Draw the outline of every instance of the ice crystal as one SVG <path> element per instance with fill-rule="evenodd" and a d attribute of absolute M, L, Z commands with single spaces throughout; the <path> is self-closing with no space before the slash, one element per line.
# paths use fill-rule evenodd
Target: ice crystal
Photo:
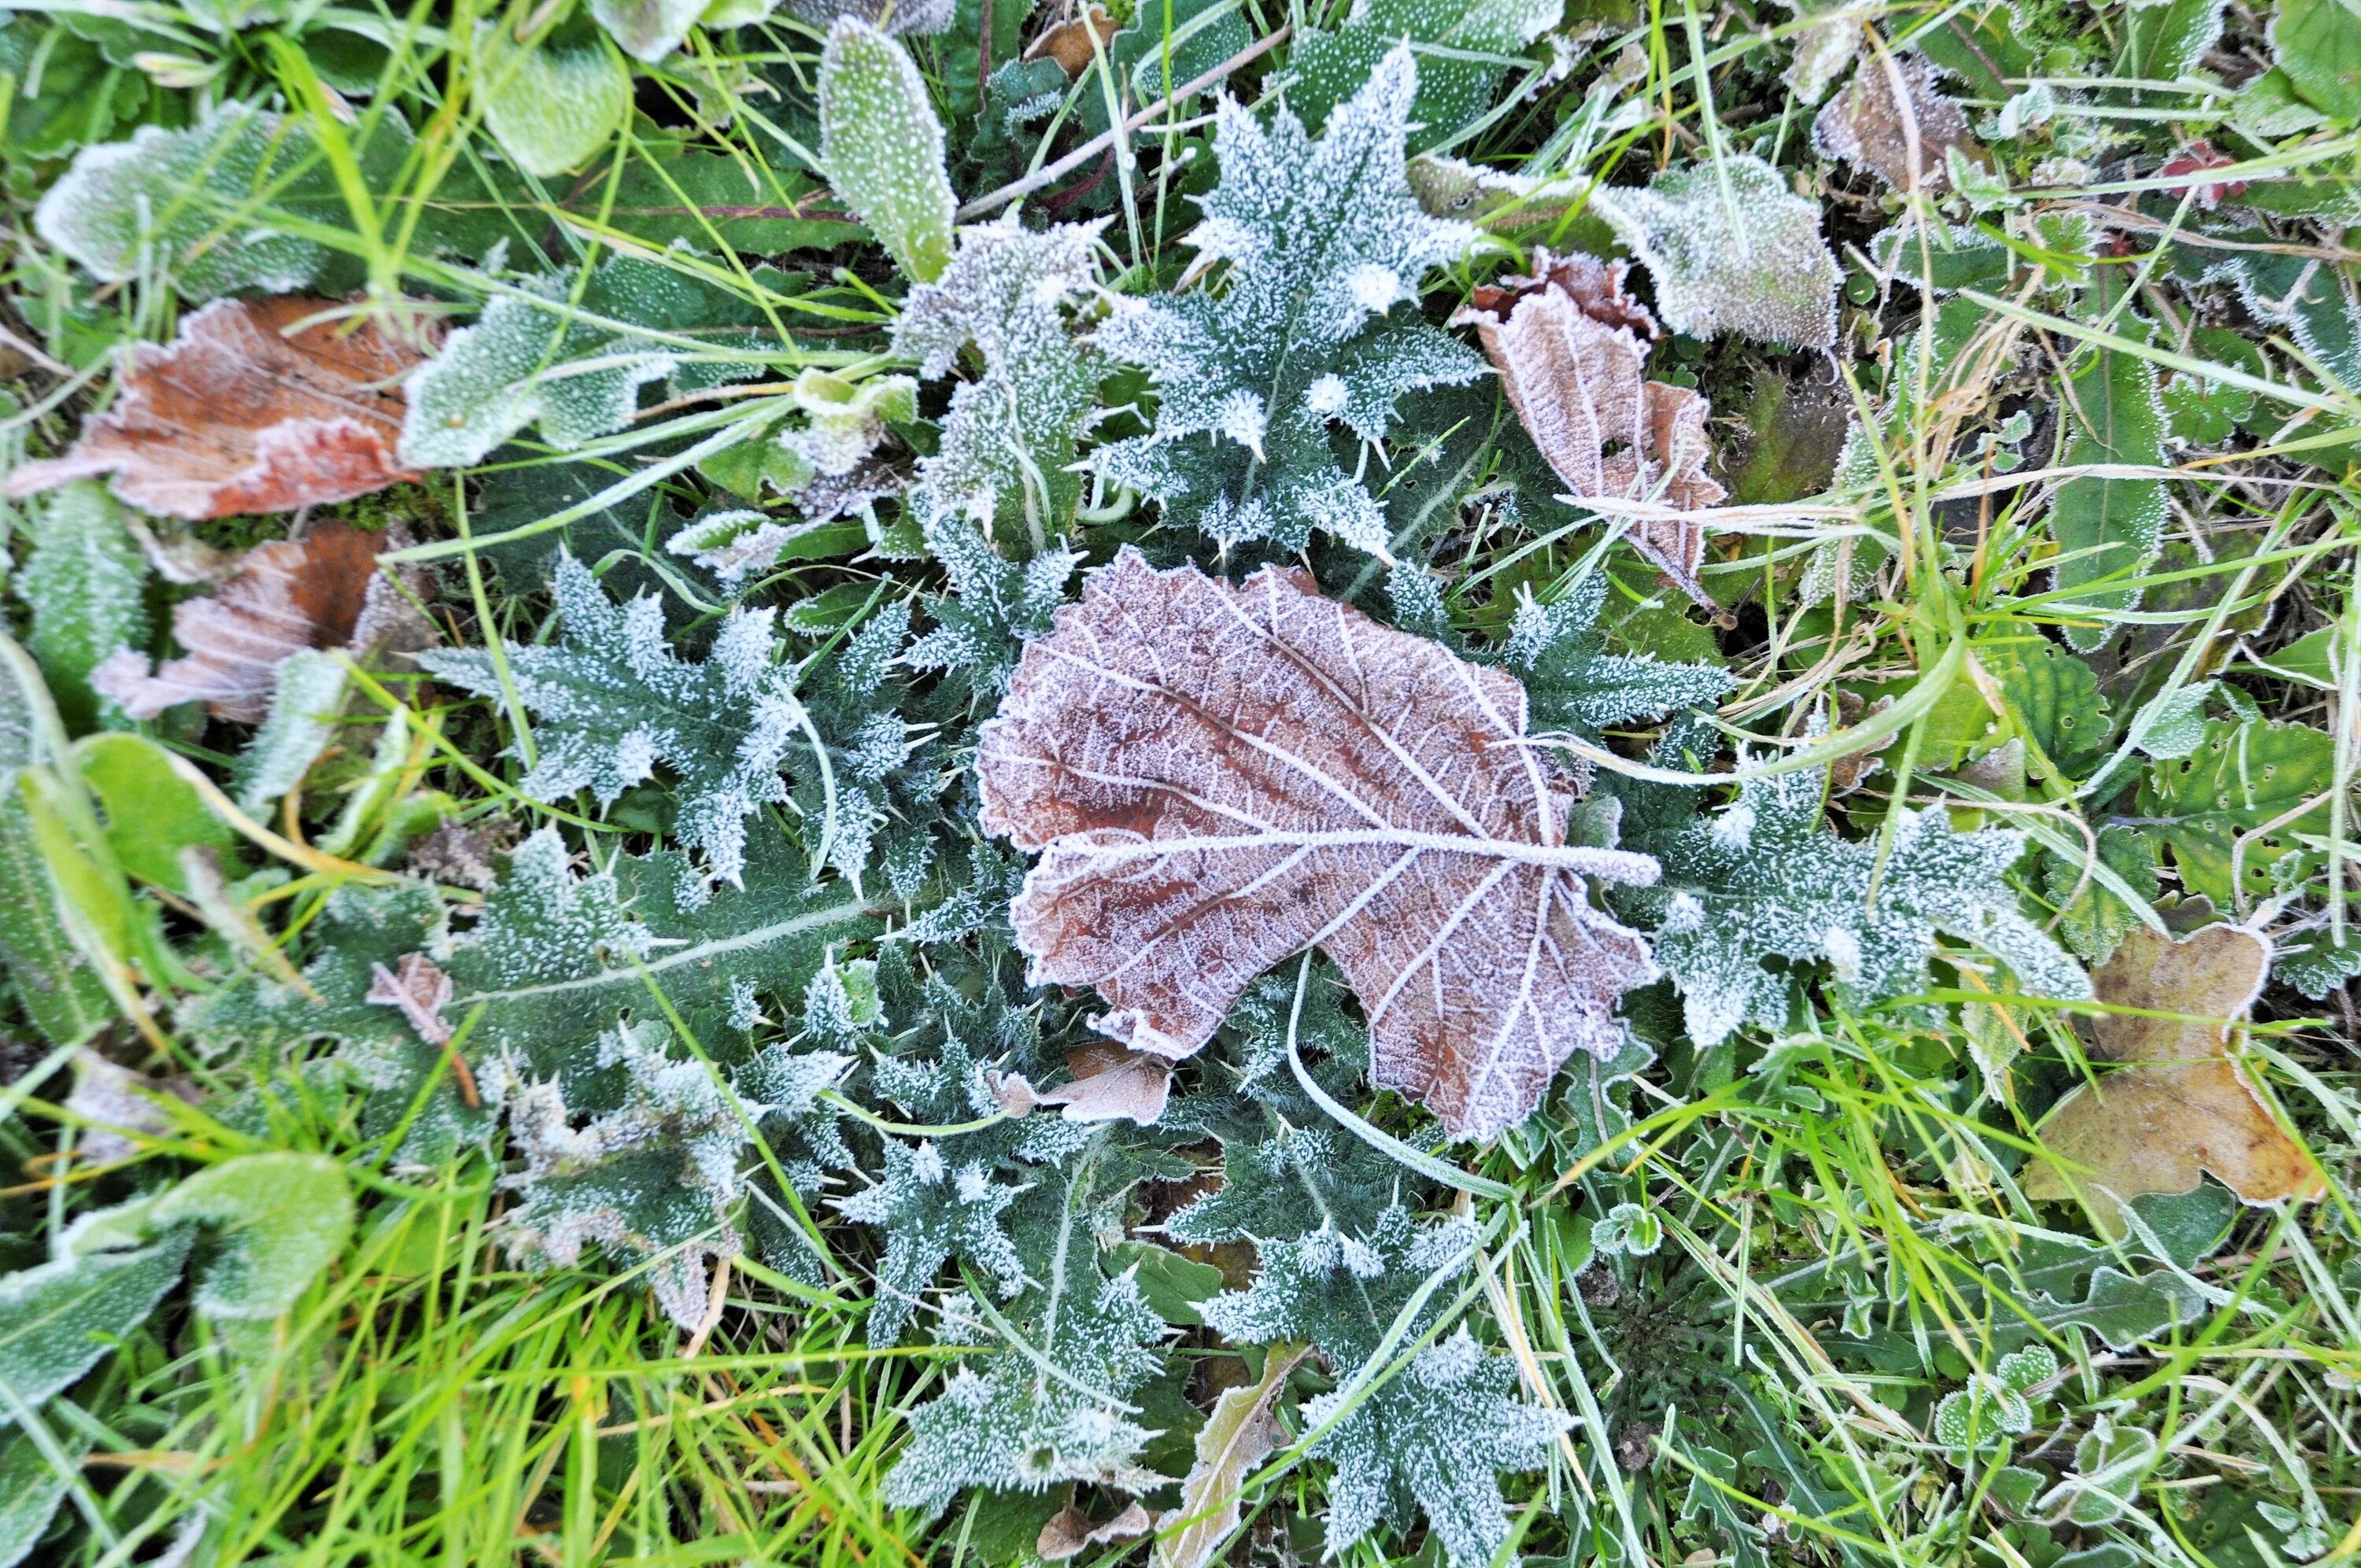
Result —
<path fill-rule="evenodd" d="M 1841 272 L 1820 236 L 1820 203 L 1796 195 L 1778 170 L 1752 156 L 1731 156 L 1661 176 L 1644 191 L 1601 190 L 1591 202 L 1648 269 L 1655 287 L 1658 312 L 1674 330 L 1701 338 L 1733 329 L 1758 339 L 1823 348 L 1834 344 L 1837 325 L 1836 291 Z"/>
<path fill-rule="evenodd" d="M 1039 233 L 1025 230 L 1013 211 L 1001 221 L 961 231 L 957 254 L 939 280 L 914 290 L 895 331 L 895 352 L 920 358 L 922 373 L 929 379 L 946 375 L 971 343 L 983 361 L 984 374 L 956 388 L 943 424 L 939 452 L 920 464 L 919 479 L 933 505 L 957 510 L 990 528 L 998 518 L 1021 518 L 1035 550 L 1071 524 L 1079 488 L 1071 469 L 1077 439 L 1096 416 L 1098 355 L 1076 340 L 1063 307 L 1093 284 L 1093 250 L 1104 224 L 1060 225 Z"/>
<path fill-rule="evenodd" d="M 1563 1413 L 1525 1404 L 1514 1398 L 1515 1372 L 1505 1359 L 1479 1349 L 1464 1327 L 1362 1398 L 1310 1452 L 1334 1464 L 1327 1531 L 1328 1554 L 1339 1555 L 1382 1522 L 1406 1523 L 1410 1504 L 1423 1512 L 1442 1540 L 1453 1568 L 1476 1568 L 1493 1560 L 1510 1533 L 1497 1474 L 1537 1468 L 1570 1421 Z M 1234 1343 L 1310 1340 L 1344 1378 L 1367 1370 L 1396 1320 L 1432 1276 L 1446 1285 L 1473 1261 L 1475 1227 L 1463 1219 L 1424 1228 L 1397 1205 L 1361 1235 L 1324 1226 L 1292 1240 L 1263 1243 L 1260 1268 L 1249 1290 L 1219 1296 L 1201 1309 L 1207 1323 Z M 1341 1388 L 1306 1403 L 1303 1420 L 1314 1428 L 1345 1406 L 1352 1389 Z M 1432 1323 L 1448 1289 L 1431 1292 L 1409 1327 L 1413 1335 Z"/>
<path fill-rule="evenodd" d="M 774 663 L 773 609 L 733 611 L 716 635 L 710 655 L 700 663 L 682 661 L 666 643 L 660 601 L 642 596 L 617 608 L 590 571 L 568 553 L 561 555 L 554 583 L 564 639 L 555 645 L 510 645 L 506 661 L 518 699 L 534 715 L 537 761 L 519 782 L 524 792 L 552 801 L 587 787 L 606 806 L 664 765 L 678 782 L 677 838 L 703 852 L 711 875 L 736 884 L 743 870 L 747 817 L 788 795 L 780 769 L 791 744 L 800 739 L 803 716 L 791 672 Z M 500 673 L 489 652 L 466 649 L 422 655 L 426 668 L 464 689 L 497 698 L 503 693 Z"/>
<path fill-rule="evenodd" d="M 1413 300 L 1421 274 L 1465 250 L 1475 231 L 1426 214 L 1405 178 L 1404 139 L 1419 73 L 1406 47 L 1389 53 L 1358 93 L 1332 115 L 1325 136 L 1315 142 L 1284 109 L 1267 130 L 1239 104 L 1224 101 L 1215 140 L 1222 181 L 1202 202 L 1203 219 L 1191 236 L 1201 267 L 1227 263 L 1223 282 L 1121 308 L 1098 333 L 1103 349 L 1148 368 L 1161 399 L 1153 433 L 1100 449 L 1100 471 L 1162 503 L 1170 518 L 1195 527 L 1223 546 L 1265 539 L 1280 551 L 1301 550 L 1316 530 L 1379 556 L 1388 554 L 1386 515 L 1366 488 L 1339 464 L 1331 443 L 1334 424 L 1367 443 L 1383 436 L 1398 398 L 1411 389 L 1472 380 L 1485 371 L 1479 356 L 1397 304 Z"/>
<path fill-rule="evenodd" d="M 1821 825 L 1826 770 L 1801 770 L 1745 782 L 1739 800 L 1715 817 L 1634 842 L 1657 853 L 1665 871 L 1660 886 L 1625 895 L 1624 902 L 1659 923 L 1655 955 L 1684 994 L 1688 1032 L 1701 1045 L 1717 1044 L 1744 1024 L 1777 1028 L 1786 1021 L 1792 976 L 1767 964 L 1828 963 L 1834 993 L 1848 1007 L 1864 1006 L 1926 989 L 1938 931 L 1967 941 L 2007 963 L 2028 992 L 2072 999 L 2090 995 L 2090 980 L 2063 950 L 2023 915 L 2004 874 L 2025 852 L 2023 834 L 2000 828 L 1955 833 L 1941 808 L 1903 814 L 1882 865 L 1877 842 L 1845 840 Z"/>

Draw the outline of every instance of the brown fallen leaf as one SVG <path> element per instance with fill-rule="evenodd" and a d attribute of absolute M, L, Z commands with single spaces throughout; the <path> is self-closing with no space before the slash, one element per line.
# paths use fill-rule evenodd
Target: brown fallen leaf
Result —
<path fill-rule="evenodd" d="M 192 521 L 350 499 L 416 476 L 394 458 L 405 406 L 400 381 L 425 355 L 380 334 L 369 322 L 305 321 L 340 308 L 336 302 L 298 295 L 258 300 L 220 299 L 186 319 L 174 344 L 135 345 L 115 403 L 85 424 L 81 440 L 61 458 L 23 465 L 6 477 L 5 494 L 16 498 L 76 478 L 114 474 L 113 491 L 123 501 L 148 511 Z"/>
<path fill-rule="evenodd" d="M 1067 1051 L 1067 1064 L 1074 1075 L 1072 1081 L 1046 1091 L 1037 1090 L 1022 1073 L 987 1073 L 987 1084 L 1004 1112 L 1019 1118 L 1044 1105 L 1061 1105 L 1068 1122 L 1089 1123 L 1129 1119 L 1144 1126 L 1157 1123 L 1169 1101 L 1172 1064 L 1163 1057 L 1128 1049 L 1111 1041 L 1085 1043 Z"/>
<path fill-rule="evenodd" d="M 376 565 L 379 537 L 337 522 L 313 528 L 301 541 L 278 541 L 252 550 L 214 597 L 184 601 L 174 609 L 174 636 L 188 652 L 149 672 L 146 657 L 127 649 L 104 661 L 93 674 L 93 684 L 136 718 L 152 718 L 176 704 L 203 699 L 216 718 L 257 723 L 267 715 L 280 662 L 305 649 L 348 648 L 359 652 L 390 646 L 422 646 L 431 631 Z"/>
<path fill-rule="evenodd" d="M 1905 192 L 1911 187 L 1914 166 L 1918 188 L 1931 194 L 1947 191 L 1951 184 L 1946 153 L 1954 147 L 1981 162 L 1985 155 L 1970 132 L 1962 107 L 1936 88 L 1934 66 L 1920 57 L 1866 59 L 1846 89 L 1835 95 L 1814 120 L 1812 145 L 1821 155 L 1866 168 L 1890 186 Z"/>
<path fill-rule="evenodd" d="M 2033 1199 L 2073 1197 L 2072 1171 L 2082 1190 L 2103 1190 L 2122 1202 L 2142 1195 L 2188 1192 L 2209 1171 L 2251 1203 L 2316 1200 L 2326 1190 L 2323 1173 L 2308 1153 L 2279 1126 L 2229 1053 L 2230 1029 L 2247 1014 L 2268 975 L 2271 948 L 2263 938 L 2243 927 L 2215 923 L 2178 940 L 2140 926 L 2092 976 L 2100 1001 L 2117 1006 L 2184 1017 L 2109 1014 L 2097 1018 L 2094 1058 L 2134 1064 L 2070 1092 L 2038 1131 L 2048 1157 L 2029 1171 L 2023 1190 Z"/>
<path fill-rule="evenodd" d="M 1282 1434 L 1272 1408 L 1288 1377 L 1311 1351 L 1307 1344 L 1281 1343 L 1267 1347 L 1264 1376 L 1254 1385 L 1227 1389 L 1221 1395 L 1195 1440 L 1195 1462 L 1181 1486 L 1180 1505 L 1158 1519 L 1159 1536 L 1151 1560 L 1153 1568 L 1203 1568 L 1240 1521 L 1243 1483 L 1274 1449 Z"/>
<path fill-rule="evenodd" d="M 1307 575 L 1268 567 L 1235 587 L 1186 565 L 1159 573 L 1130 547 L 1084 579 L 1082 602 L 1059 610 L 1054 633 L 1029 642 L 1007 698 L 982 732 L 977 765 L 984 828 L 1041 854 L 1011 913 L 1035 982 L 1095 986 L 1112 1005 L 1093 1027 L 1133 1050 L 1178 1060 L 1202 1048 L 1250 981 L 1278 961 L 1316 945 L 1336 960 L 1363 1005 L 1373 1037 L 1373 1082 L 1419 1099 L 1455 1137 L 1490 1138 L 1532 1113 L 1558 1066 L 1576 1049 L 1609 1057 L 1621 1045 L 1616 998 L 1658 973 L 1642 939 L 1589 905 L 1586 877 L 1646 884 L 1659 874 L 1650 856 L 1566 844 L 1564 826 L 1575 786 L 1527 737 L 1526 695 L 1516 680 L 1321 597 Z"/>
<path fill-rule="evenodd" d="M 454 996 L 454 982 L 426 954 L 414 952 L 401 959 L 398 973 L 379 963 L 372 965 L 372 982 L 364 998 L 369 1003 L 394 1006 L 424 1045 L 441 1047 L 452 1066 L 457 1088 L 465 1103 L 472 1110 L 480 1104 L 479 1093 L 471 1069 L 462 1055 L 450 1047 L 455 1031 L 441 1014 Z"/>
<path fill-rule="evenodd" d="M 1023 59 L 1028 62 L 1049 58 L 1058 63 L 1071 81 L 1090 69 L 1098 51 L 1102 51 L 1122 25 L 1105 8 L 1096 5 L 1089 5 L 1078 15 L 1070 16 L 1042 32 L 1024 52 Z"/>
<path fill-rule="evenodd" d="M 1554 286 L 1566 293 L 1584 315 L 1607 326 L 1625 328 L 1648 344 L 1664 336 L 1662 326 L 1645 304 L 1629 293 L 1625 286 L 1631 264 L 1623 260 L 1605 260 L 1580 251 L 1557 256 L 1542 247 L 1533 250 L 1533 274 L 1504 274 L 1493 283 L 1477 286 L 1470 291 L 1471 310 L 1503 317 L 1525 298 L 1546 292 Z"/>
<path fill-rule="evenodd" d="M 1095 1527 L 1075 1503 L 1070 1500 L 1065 1508 L 1043 1525 L 1037 1541 L 1037 1554 L 1047 1563 L 1063 1562 L 1079 1554 L 1089 1547 L 1136 1539 L 1151 1530 L 1153 1522 L 1146 1508 L 1135 1499 L 1113 1519 Z"/>
<path fill-rule="evenodd" d="M 1526 431 L 1576 500 L 1651 500 L 1683 513 L 1719 504 L 1727 491 L 1706 472 L 1708 400 L 1692 389 L 1645 379 L 1642 369 L 1648 349 L 1634 326 L 1654 329 L 1653 316 L 1621 292 L 1621 271 L 1593 264 L 1584 269 L 1540 252 L 1534 278 L 1508 280 L 1510 288 L 1488 309 L 1482 294 L 1451 319 L 1473 324 Z M 1703 524 L 1689 517 L 1633 517 L 1625 537 L 1676 587 L 1708 610 L 1721 613 L 1697 579 L 1705 539 Z"/>

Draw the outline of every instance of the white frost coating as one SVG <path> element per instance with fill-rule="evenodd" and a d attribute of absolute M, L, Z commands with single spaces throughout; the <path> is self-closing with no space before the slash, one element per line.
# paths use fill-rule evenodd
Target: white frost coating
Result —
<path fill-rule="evenodd" d="M 453 332 L 438 356 L 412 373 L 405 385 L 408 403 L 399 453 L 401 462 L 415 467 L 467 466 L 478 462 L 500 443 L 535 421 L 551 445 L 568 450 L 626 424 L 637 408 L 637 388 L 669 375 L 678 361 L 670 352 L 587 328 L 569 319 L 561 284 L 533 280 L 523 286 L 540 298 L 504 294 L 489 302 L 475 324 Z M 566 362 L 598 351 L 603 367 L 587 374 L 554 375 Z"/>
<path fill-rule="evenodd" d="M 1662 175 L 1646 190 L 1598 189 L 1591 203 L 1648 269 L 1655 285 L 1659 313 L 1675 330 L 1700 338 L 1733 330 L 1755 338 L 1823 348 L 1833 345 L 1837 328 L 1836 292 L 1841 271 L 1819 236 L 1820 204 L 1795 194 L 1778 170 L 1752 156 L 1735 156 Z"/>
<path fill-rule="evenodd" d="M 1202 1047 L 1256 974 L 1307 947 L 1319 946 L 1340 963 L 1370 1020 L 1375 1082 L 1418 1097 L 1459 1137 L 1492 1137 L 1532 1111 L 1559 1065 L 1576 1049 L 1611 1057 L 1623 1041 L 1614 998 L 1656 974 L 1643 941 L 1588 905 L 1586 878 L 1643 885 L 1657 872 L 1649 857 L 1562 842 L 1554 779 L 1526 736 L 1526 695 L 1508 674 L 1464 663 L 1438 644 L 1383 627 L 1272 568 L 1233 588 L 1188 567 L 1159 573 L 1131 549 L 1085 580 L 1082 603 L 1060 611 L 1055 633 L 1029 645 L 1007 701 L 983 730 L 977 766 L 986 829 L 1043 852 L 1011 915 L 1037 982 L 1095 985 L 1112 1004 L 1094 1026 L 1134 1049 L 1180 1058 Z"/>

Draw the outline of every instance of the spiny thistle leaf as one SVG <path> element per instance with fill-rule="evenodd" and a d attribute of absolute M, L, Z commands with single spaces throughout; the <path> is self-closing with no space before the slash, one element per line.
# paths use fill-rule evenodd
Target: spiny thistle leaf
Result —
<path fill-rule="evenodd" d="M 1412 299 L 1422 272 L 1460 254 L 1475 237 L 1472 228 L 1428 216 L 1410 191 L 1403 144 L 1418 75 L 1408 49 L 1395 49 L 1314 142 L 1284 109 L 1267 131 L 1243 105 L 1224 100 L 1215 142 L 1223 180 L 1201 203 L 1204 219 L 1191 236 L 1201 266 L 1227 262 L 1224 282 L 1122 308 L 1098 333 L 1102 349 L 1148 368 L 1161 398 L 1154 433 L 1102 447 L 1095 460 L 1104 474 L 1163 503 L 1169 518 L 1196 528 L 1221 546 L 1265 539 L 1282 553 L 1301 550 L 1317 530 L 1380 557 L 1389 554 L 1385 512 L 1331 450 L 1333 424 L 1368 443 L 1382 438 L 1399 396 L 1420 388 L 1469 381 L 1484 372 L 1475 353 L 1396 306 Z"/>
<path fill-rule="evenodd" d="M 1847 841 L 1821 827 L 1826 770 L 1800 770 L 1743 783 L 1739 800 L 1710 819 L 1633 840 L 1660 857 L 1665 872 L 1659 886 L 1624 895 L 1619 902 L 1653 918 L 1657 956 L 1683 992 L 1688 1031 L 1700 1045 L 1717 1044 L 1745 1023 L 1777 1028 L 1787 1020 L 1790 978 L 1766 966 L 1768 959 L 1829 964 L 1835 994 L 1849 1007 L 1861 1007 L 1925 989 L 1938 931 L 1961 938 L 2004 960 L 2030 992 L 2075 1000 L 2090 996 L 2090 980 L 2064 951 L 2023 915 L 2004 873 L 2024 854 L 2024 835 L 2002 828 L 1955 834 L 1941 808 L 1903 814 L 1882 865 L 1877 843 Z"/>
<path fill-rule="evenodd" d="M 1321 126 L 1335 104 L 1373 74 L 1389 50 L 1406 40 L 1431 48 L 1421 58 L 1418 93 L 1410 116 L 1418 126 L 1409 146 L 1415 152 L 1446 142 L 1485 111 L 1509 66 L 1500 57 L 1516 55 L 1559 21 L 1564 9 L 1547 0 L 1356 0 L 1347 19 L 1334 30 L 1308 29 L 1289 56 L 1298 80 L 1289 90 L 1288 104 L 1310 126 Z"/>
<path fill-rule="evenodd" d="M 568 554 L 562 554 L 554 582 L 564 640 L 555 646 L 511 644 L 506 660 L 519 699 L 535 715 L 538 760 L 519 783 L 524 792 L 551 801 L 588 787 L 607 805 L 664 765 L 676 779 L 680 805 L 676 830 L 682 843 L 703 851 L 711 875 L 736 884 L 744 866 L 745 818 L 789 794 L 781 768 L 790 746 L 801 737 L 804 710 L 795 696 L 795 674 L 774 664 L 774 610 L 733 611 L 717 635 L 708 659 L 694 664 L 676 658 L 664 640 L 661 603 L 644 596 L 616 607 L 590 571 Z M 421 662 L 434 674 L 471 692 L 496 697 L 503 691 L 500 672 L 489 652 L 467 649 L 423 654 Z"/>

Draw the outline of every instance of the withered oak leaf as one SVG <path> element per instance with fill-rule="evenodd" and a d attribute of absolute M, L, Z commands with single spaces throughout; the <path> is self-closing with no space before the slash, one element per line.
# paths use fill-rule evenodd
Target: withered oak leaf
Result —
<path fill-rule="evenodd" d="M 1645 378 L 1642 369 L 1649 345 L 1637 333 L 1657 333 L 1653 314 L 1622 292 L 1622 266 L 1606 267 L 1587 257 L 1553 258 L 1540 250 L 1533 276 L 1503 280 L 1504 287 L 1477 290 L 1473 303 L 1454 316 L 1455 324 L 1471 323 L 1528 434 L 1576 502 L 1631 502 L 1610 510 L 1629 519 L 1626 539 L 1677 587 L 1708 609 L 1719 612 L 1697 580 L 1706 531 L 1689 513 L 1720 503 L 1727 491 L 1707 473 L 1708 400 L 1691 389 Z"/>
<path fill-rule="evenodd" d="M 1575 786 L 1527 737 L 1527 696 L 1516 680 L 1322 597 L 1307 576 L 1268 566 L 1235 587 L 1186 565 L 1159 572 L 1127 546 L 1027 650 L 1005 701 L 982 731 L 977 764 L 984 828 L 1040 855 L 1011 912 L 1036 982 L 1095 987 L 1112 1006 L 1093 1026 L 1134 1050 L 1178 1060 L 1202 1048 L 1249 982 L 1279 961 L 1315 946 L 1339 963 L 1372 1030 L 1372 1080 L 1423 1102 L 1455 1137 L 1489 1138 L 1532 1113 L 1559 1065 L 1577 1048 L 1606 1058 L 1621 1046 L 1617 997 L 1658 973 L 1644 941 L 1589 904 L 1586 878 L 1647 884 L 1659 874 L 1653 858 L 1565 842 Z"/>
<path fill-rule="evenodd" d="M 6 494 L 16 498 L 71 480 L 112 474 L 115 497 L 149 512 L 193 521 L 279 510 L 351 499 L 415 477 L 394 458 L 405 407 L 401 380 L 425 355 L 379 332 L 373 323 L 336 320 L 337 302 L 300 295 L 258 300 L 220 299 L 186 319 L 172 345 L 134 346 L 115 404 L 86 422 L 81 439 L 61 457 L 21 466 L 5 479 Z"/>
<path fill-rule="evenodd" d="M 280 663 L 306 649 L 346 648 L 358 654 L 386 647 L 413 649 L 431 640 L 432 630 L 377 569 L 378 536 L 336 521 L 314 527 L 301 540 L 267 543 L 247 553 L 214 597 L 183 601 L 173 609 L 174 634 L 187 652 L 149 672 L 145 656 L 126 649 L 103 663 L 93 674 L 93 684 L 136 718 L 151 718 L 178 704 L 203 699 L 214 718 L 258 723 L 269 712 Z"/>

